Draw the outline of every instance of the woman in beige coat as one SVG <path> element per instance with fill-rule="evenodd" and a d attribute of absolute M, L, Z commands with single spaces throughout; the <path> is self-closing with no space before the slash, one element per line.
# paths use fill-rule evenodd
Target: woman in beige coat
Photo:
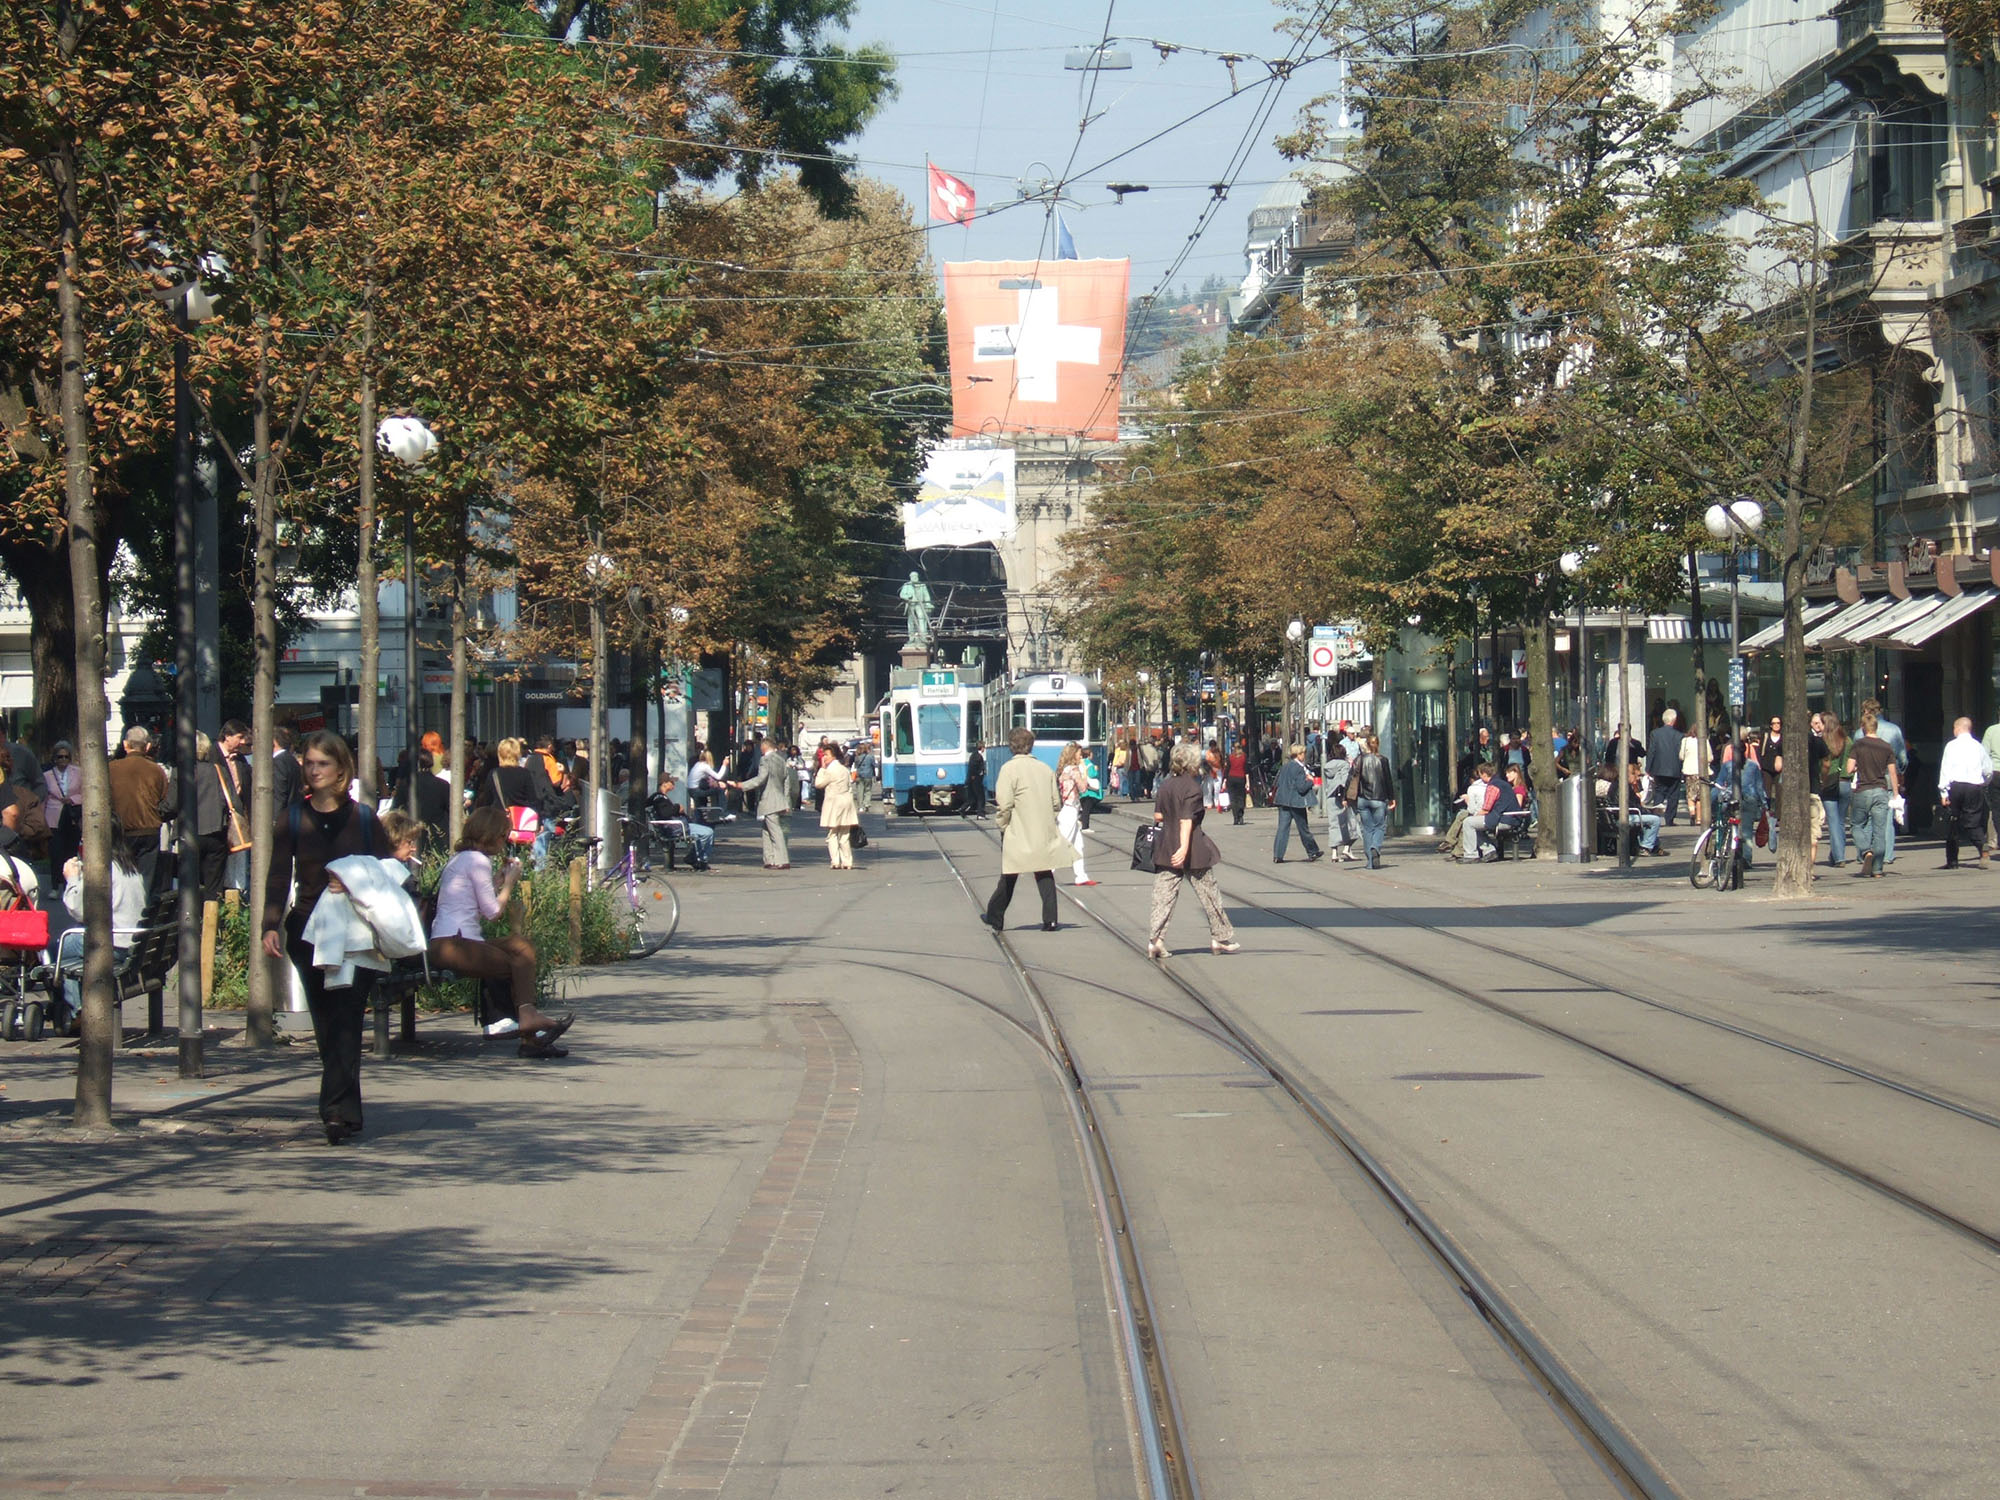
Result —
<path fill-rule="evenodd" d="M 831 869 L 853 870 L 851 835 L 859 820 L 857 805 L 852 790 L 852 774 L 833 746 L 823 744 L 819 751 L 819 766 L 814 777 L 814 785 L 820 789 L 820 825 L 826 830 Z"/>
<path fill-rule="evenodd" d="M 1011 757 L 999 771 L 994 796 L 994 813 L 1003 833 L 1003 873 L 984 914 L 986 924 L 1000 932 L 1019 874 L 1033 873 L 1041 899 L 1043 931 L 1057 930 L 1054 870 L 1057 864 L 1073 862 L 1076 852 L 1059 831 L 1057 782 L 1051 768 L 1034 757 L 1034 734 L 1026 728 L 1015 728 L 1009 738 Z"/>

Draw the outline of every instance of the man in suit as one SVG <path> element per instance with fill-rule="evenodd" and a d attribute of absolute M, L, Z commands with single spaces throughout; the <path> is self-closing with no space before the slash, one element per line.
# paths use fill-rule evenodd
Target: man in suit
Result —
<path fill-rule="evenodd" d="M 762 760 L 757 775 L 749 780 L 731 783 L 732 788 L 742 794 L 746 807 L 755 793 L 755 811 L 761 821 L 763 833 L 763 862 L 766 869 L 786 870 L 790 868 L 786 820 L 794 802 L 793 789 L 794 773 L 788 759 L 780 750 L 774 737 L 767 733 L 761 739 Z"/>
<path fill-rule="evenodd" d="M 1677 711 L 1669 706 L 1663 712 L 1661 725 L 1652 731 L 1645 754 L 1645 772 L 1652 779 L 1657 799 L 1664 802 L 1664 826 L 1673 826 L 1676 809 L 1681 800 L 1682 784 L 1681 752 L 1684 736 L 1677 726 Z"/>
<path fill-rule="evenodd" d="M 282 816 L 285 809 L 298 798 L 301 781 L 301 769 L 292 748 L 296 737 L 290 727 L 280 725 L 273 730 L 273 800 L 274 816 Z"/>

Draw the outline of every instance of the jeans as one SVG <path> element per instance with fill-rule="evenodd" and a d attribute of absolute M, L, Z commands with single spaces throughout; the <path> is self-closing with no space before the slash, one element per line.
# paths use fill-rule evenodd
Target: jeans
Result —
<path fill-rule="evenodd" d="M 72 1014 L 80 1012 L 82 1001 L 81 979 L 84 954 L 85 928 L 78 926 L 61 933 L 57 939 L 55 958 L 61 977 L 61 985 L 64 1001 Z M 130 947 L 113 945 L 114 963 L 121 962 L 129 955 Z"/>
<path fill-rule="evenodd" d="M 1850 827 L 1857 851 L 1864 855 L 1872 853 L 1881 856 L 1891 845 L 1893 825 L 1888 792 L 1883 786 L 1853 791 L 1850 810 Z"/>
<path fill-rule="evenodd" d="M 1296 824 L 1300 839 L 1309 860 L 1316 860 L 1321 856 L 1321 852 L 1310 830 L 1305 808 L 1280 807 L 1274 843 L 1274 859 L 1282 860 L 1285 856 L 1292 827 Z"/>
<path fill-rule="evenodd" d="M 1683 778 L 1677 777 L 1654 777 L 1655 795 L 1665 801 L 1664 826 L 1673 826 L 1677 805 L 1681 802 L 1683 794 Z"/>
<path fill-rule="evenodd" d="M 1852 794 L 1851 782 L 1841 780 L 1837 786 L 1837 795 L 1823 796 L 1822 801 L 1826 811 L 1831 865 L 1843 864 L 1847 854 L 1847 830 Z"/>
<path fill-rule="evenodd" d="M 1659 835 L 1664 820 L 1660 814 L 1634 810 L 1631 814 L 1631 823 L 1640 830 L 1639 847 L 1643 850 L 1650 852 L 1658 847 Z M 1669 810 L 1673 806 L 1669 803 Z"/>
<path fill-rule="evenodd" d="M 1364 853 L 1371 861 L 1379 852 L 1385 836 L 1389 804 L 1384 800 L 1363 798 L 1356 801 L 1355 806 L 1359 816 L 1362 830 Z"/>

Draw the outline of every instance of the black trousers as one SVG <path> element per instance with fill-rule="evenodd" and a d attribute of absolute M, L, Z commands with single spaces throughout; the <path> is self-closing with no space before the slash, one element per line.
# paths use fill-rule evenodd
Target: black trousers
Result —
<path fill-rule="evenodd" d="M 1248 784 L 1247 777 L 1242 778 L 1230 777 L 1225 782 L 1231 802 L 1232 821 L 1236 826 L 1243 823 L 1246 809 Z"/>
<path fill-rule="evenodd" d="M 970 815 L 984 815 L 987 807 L 987 790 L 983 776 L 970 778 L 967 787 L 967 810 Z"/>
<path fill-rule="evenodd" d="M 142 835 L 126 835 L 127 847 L 138 873 L 143 877 L 148 898 L 161 891 L 159 863 L 160 857 L 158 834 L 157 829 Z"/>
<path fill-rule="evenodd" d="M 987 907 L 988 919 L 996 926 L 1002 922 L 1013 897 L 1018 876 L 1010 873 L 1001 876 Z M 1041 901 L 1043 926 L 1055 925 L 1057 919 L 1057 899 L 1055 878 L 1052 871 L 1036 871 L 1034 877 Z"/>
<path fill-rule="evenodd" d="M 1987 813 L 1987 802 L 1985 788 L 1976 784 L 1959 782 L 1950 786 L 1946 823 L 1945 847 L 1947 867 L 1956 867 L 1959 861 L 1959 850 L 1961 843 L 1967 844 L 1975 857 L 1981 852 Z"/>
<path fill-rule="evenodd" d="M 227 835 L 223 833 L 199 835 L 200 856 L 199 879 L 201 894 L 203 902 L 219 901 L 228 857 Z"/>
<path fill-rule="evenodd" d="M 1987 846 L 2000 845 L 2000 771 L 1988 779 L 1987 788 L 1987 803 L 1989 823 L 1993 836 L 1984 839 Z"/>
<path fill-rule="evenodd" d="M 324 1122 L 361 1128 L 363 1121 L 360 1074 L 364 1035 L 375 973 L 358 969 L 353 986 L 334 989 L 325 986 L 323 973 L 313 965 L 313 949 L 300 939 L 306 917 L 295 914 L 287 920 L 287 951 L 304 989 L 322 1065 L 319 1111 Z"/>
<path fill-rule="evenodd" d="M 1674 825 L 1677 810 L 1684 805 L 1683 777 L 1654 777 L 1655 794 L 1657 798 L 1664 800 L 1663 825 L 1670 827 Z M 1775 792 L 1772 800 L 1775 806 Z"/>

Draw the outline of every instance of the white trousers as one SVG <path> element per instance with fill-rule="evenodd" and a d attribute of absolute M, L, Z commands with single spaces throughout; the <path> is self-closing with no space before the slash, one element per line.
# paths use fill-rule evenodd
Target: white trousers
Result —
<path fill-rule="evenodd" d="M 1076 851 L 1077 857 L 1073 863 L 1073 881 L 1079 884 L 1088 880 L 1084 856 L 1084 839 L 1082 830 L 1080 809 L 1075 804 L 1066 804 L 1059 809 L 1058 820 L 1059 835 Z"/>

